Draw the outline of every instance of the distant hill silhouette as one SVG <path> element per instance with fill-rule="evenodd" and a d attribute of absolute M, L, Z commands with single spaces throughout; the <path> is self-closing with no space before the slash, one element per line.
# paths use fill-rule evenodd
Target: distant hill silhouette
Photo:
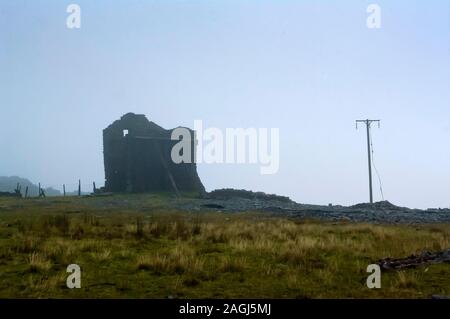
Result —
<path fill-rule="evenodd" d="M 9 176 L 11 177 L 4 176 L 0 176 L 0 192 L 12 192 L 16 189 L 18 182 L 21 186 L 21 192 L 24 196 L 26 187 L 28 186 L 28 196 L 38 196 L 38 185 L 33 184 L 32 182 L 27 179 L 16 176 Z M 50 187 L 46 188 L 43 188 L 45 192 L 46 196 L 61 196 L 61 191 L 57 190 Z"/>

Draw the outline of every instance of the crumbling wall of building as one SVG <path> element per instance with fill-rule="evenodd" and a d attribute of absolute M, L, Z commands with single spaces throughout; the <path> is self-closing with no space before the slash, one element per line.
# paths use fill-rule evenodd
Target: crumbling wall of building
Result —
<path fill-rule="evenodd" d="M 143 115 L 128 113 L 103 130 L 105 178 L 105 191 L 116 192 L 137 192 L 160 191 L 191 192 L 204 193 L 205 189 L 199 178 L 194 160 L 195 148 L 195 139 L 191 140 L 192 154 L 192 163 L 174 163 L 171 158 L 171 149 L 178 141 L 171 140 L 172 130 L 167 130 L 150 121 Z M 194 136 L 192 129 L 190 136 Z"/>

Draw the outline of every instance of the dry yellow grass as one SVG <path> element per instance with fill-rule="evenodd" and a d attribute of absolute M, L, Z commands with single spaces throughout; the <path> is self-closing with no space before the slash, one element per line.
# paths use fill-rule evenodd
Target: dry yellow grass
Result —
<path fill-rule="evenodd" d="M 35 252 L 34 252 L 30 254 L 28 258 L 29 268 L 31 272 L 47 271 L 50 270 L 51 266 L 52 266 L 50 261 L 43 255 L 39 253 Z"/>
<path fill-rule="evenodd" d="M 335 298 L 370 297 L 381 298 L 427 297 L 434 293 L 450 295 L 450 268 L 448 264 L 429 266 L 426 273 L 423 268 L 382 274 L 382 289 L 370 290 L 365 285 L 367 265 L 387 257 L 405 257 L 426 250 L 441 250 L 450 248 L 450 225 L 381 225 L 320 222 L 271 217 L 261 214 L 182 213 L 160 208 L 161 202 L 158 198 L 150 197 L 148 212 L 119 209 L 105 211 L 95 198 L 83 204 L 70 198 L 60 202 L 45 201 L 47 214 L 32 201 L 24 201 L 20 210 L 0 214 L 0 297 L 153 297 L 164 298 L 169 295 L 177 297 L 218 297 Z M 74 262 L 82 267 L 82 289 L 68 291 L 65 286 L 66 266 Z M 66 211 L 80 211 L 70 215 Z"/>

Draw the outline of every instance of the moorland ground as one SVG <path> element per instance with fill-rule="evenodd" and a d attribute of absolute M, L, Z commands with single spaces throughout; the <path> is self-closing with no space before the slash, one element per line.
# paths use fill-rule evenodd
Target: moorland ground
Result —
<path fill-rule="evenodd" d="M 450 248 L 450 225 L 376 225 L 365 223 L 332 222 L 281 217 L 259 212 L 232 213 L 183 211 L 171 208 L 166 204 L 174 199 L 168 194 L 148 194 L 144 195 L 116 195 L 108 197 L 57 197 L 37 199 L 0 198 L 0 298 L 326 298 L 428 298 L 433 294 L 450 295 L 450 264 L 438 264 L 400 271 L 382 272 L 382 289 L 367 289 L 367 266 L 385 257 L 405 257 L 425 250 L 436 251 Z M 81 268 L 81 289 L 69 289 L 66 285 L 68 264 L 78 264 Z"/>

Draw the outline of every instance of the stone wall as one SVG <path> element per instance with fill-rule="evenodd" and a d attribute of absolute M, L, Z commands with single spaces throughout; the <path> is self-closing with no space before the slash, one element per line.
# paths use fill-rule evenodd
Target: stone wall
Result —
<path fill-rule="evenodd" d="M 105 191 L 112 192 L 143 192 L 158 191 L 191 192 L 204 193 L 205 189 L 199 178 L 193 158 L 191 163 L 175 164 L 170 157 L 172 146 L 178 142 L 171 140 L 172 130 L 167 130 L 147 120 L 146 116 L 128 113 L 103 130 L 105 177 Z M 195 143 L 192 139 L 192 157 L 195 152 Z M 194 136 L 192 130 L 190 135 Z"/>

